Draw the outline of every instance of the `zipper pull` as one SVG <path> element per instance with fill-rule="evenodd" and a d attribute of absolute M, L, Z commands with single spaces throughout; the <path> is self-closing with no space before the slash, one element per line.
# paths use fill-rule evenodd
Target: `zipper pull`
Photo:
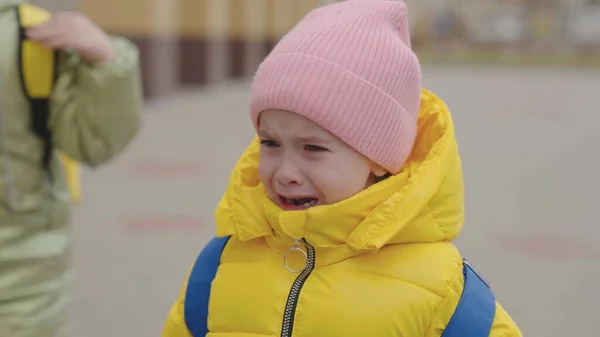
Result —
<path fill-rule="evenodd" d="M 283 260 L 284 265 L 287 270 L 293 273 L 299 273 L 303 271 L 306 267 L 308 263 L 308 256 L 306 252 L 300 247 L 300 239 L 294 239 L 294 246 L 289 249 L 284 253 Z M 304 263 L 300 269 L 294 269 L 289 266 L 288 261 L 288 256 L 297 251 L 300 252 L 302 255 L 304 259 Z"/>

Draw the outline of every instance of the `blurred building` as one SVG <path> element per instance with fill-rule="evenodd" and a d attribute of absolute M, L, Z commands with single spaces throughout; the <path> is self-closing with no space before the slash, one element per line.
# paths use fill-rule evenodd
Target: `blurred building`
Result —
<path fill-rule="evenodd" d="M 80 8 L 100 25 L 111 32 L 128 36 L 139 46 L 142 53 L 146 96 L 155 97 L 171 91 L 181 85 L 192 85 L 216 82 L 224 79 L 245 77 L 253 73 L 259 63 L 281 36 L 309 11 L 323 2 L 315 0 L 155 0 L 123 0 L 80 0 Z"/>
<path fill-rule="evenodd" d="M 128 0 L 79 0 L 79 7 L 108 31 L 129 36 L 139 46 L 142 53 L 146 97 L 156 97 L 169 92 L 182 85 L 192 85 L 218 82 L 224 79 L 246 77 L 251 75 L 258 64 L 280 37 L 311 9 L 335 0 Z M 408 3 L 413 42 L 413 46 L 423 61 L 498 62 L 518 62 L 556 64 L 600 65 L 600 0 L 404 0 Z"/>
<path fill-rule="evenodd" d="M 444 53 L 433 58 L 440 59 L 461 57 L 469 60 L 478 58 L 488 60 L 507 58 L 538 63 L 585 63 L 600 64 L 597 59 L 600 54 L 600 0 L 430 0 L 426 1 L 406 0 L 408 4 L 415 49 L 427 55 Z"/>

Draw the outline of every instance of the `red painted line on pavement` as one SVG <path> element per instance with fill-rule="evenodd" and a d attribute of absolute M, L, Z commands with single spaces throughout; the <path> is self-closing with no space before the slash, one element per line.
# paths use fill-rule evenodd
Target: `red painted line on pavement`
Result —
<path fill-rule="evenodd" d="M 135 233 L 154 232 L 168 232 L 191 231 L 201 230 L 203 227 L 204 221 L 201 217 L 193 215 L 147 215 L 149 216 L 129 217 L 125 217 L 122 222 L 124 227 L 127 231 Z"/>
<path fill-rule="evenodd" d="M 197 176 L 206 174 L 206 169 L 201 163 L 191 162 L 158 161 L 142 161 L 134 164 L 131 169 L 133 174 L 145 176 L 158 176 L 162 177 L 167 176 Z"/>
<path fill-rule="evenodd" d="M 540 235 L 538 236 L 534 235 L 528 236 L 520 235 L 506 235 L 495 238 L 496 245 L 503 250 L 511 252 L 522 256 L 552 258 L 573 258 L 590 257 L 597 253 L 592 244 L 582 240 L 561 236 Z"/>

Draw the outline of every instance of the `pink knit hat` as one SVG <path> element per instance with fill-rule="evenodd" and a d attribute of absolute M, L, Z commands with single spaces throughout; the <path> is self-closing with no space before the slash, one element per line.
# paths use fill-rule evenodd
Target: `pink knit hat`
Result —
<path fill-rule="evenodd" d="M 258 130 L 259 113 L 268 109 L 279 109 L 291 111 L 306 117 L 323 127 L 362 154 L 393 174 L 400 171 L 411 151 L 416 137 L 417 121 L 420 106 L 421 76 L 419 61 L 411 49 L 406 4 L 402 1 L 364 0 L 348 0 L 313 10 L 296 25 L 276 46 L 260 66 L 255 76 L 252 88 L 250 107 L 252 121 Z"/>

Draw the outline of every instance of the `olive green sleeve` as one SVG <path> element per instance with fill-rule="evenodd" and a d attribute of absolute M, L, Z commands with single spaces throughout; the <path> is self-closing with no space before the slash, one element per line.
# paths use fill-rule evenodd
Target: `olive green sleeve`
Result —
<path fill-rule="evenodd" d="M 92 167 L 105 163 L 123 151 L 140 129 L 141 119 L 142 100 L 138 50 L 133 43 L 123 37 L 112 37 L 117 56 L 113 59 L 101 64 L 89 64 L 82 61 L 78 55 L 72 53 L 67 55 L 61 67 L 52 100 L 49 127 L 52 131 L 54 147 L 76 160 Z"/>

